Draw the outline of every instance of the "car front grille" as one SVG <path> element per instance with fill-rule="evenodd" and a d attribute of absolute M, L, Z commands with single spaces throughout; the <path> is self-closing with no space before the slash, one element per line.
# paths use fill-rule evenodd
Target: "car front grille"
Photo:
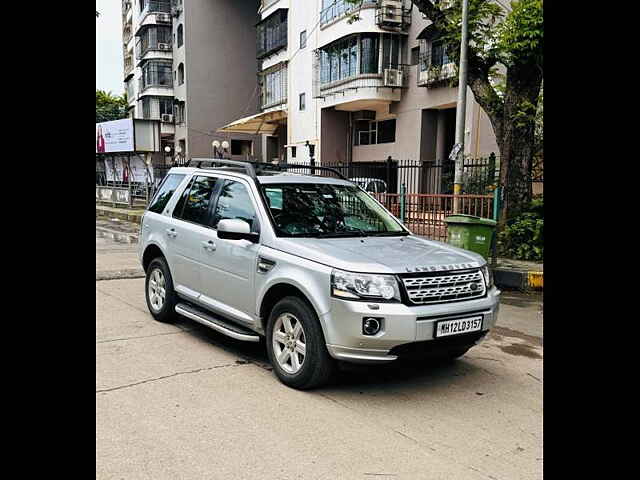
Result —
<path fill-rule="evenodd" d="M 471 270 L 473 271 L 455 272 L 434 272 L 430 273 L 405 275 L 401 276 L 405 288 L 410 302 L 417 305 L 436 303 L 459 301 L 482 297 L 485 295 L 486 291 L 484 280 L 480 270 Z"/>

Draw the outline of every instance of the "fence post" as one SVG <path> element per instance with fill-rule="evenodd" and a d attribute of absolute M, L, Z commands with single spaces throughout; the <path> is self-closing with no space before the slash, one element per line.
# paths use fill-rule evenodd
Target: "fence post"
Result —
<path fill-rule="evenodd" d="M 400 218 L 402 223 L 404 224 L 405 222 L 405 218 L 406 198 L 405 199 L 406 192 L 406 187 L 404 183 L 402 183 L 400 187 Z"/>
<path fill-rule="evenodd" d="M 386 161 L 386 177 L 387 189 L 389 192 L 390 184 L 392 160 L 392 157 L 390 156 L 389 155 Z M 395 190 L 395 185 L 394 188 Z"/>
<path fill-rule="evenodd" d="M 496 222 L 496 227 L 493 234 L 491 253 L 491 269 L 495 270 L 497 263 L 497 250 L 498 234 L 497 225 L 499 214 L 500 209 L 501 189 L 500 185 L 497 185 L 493 193 L 493 218 Z"/>

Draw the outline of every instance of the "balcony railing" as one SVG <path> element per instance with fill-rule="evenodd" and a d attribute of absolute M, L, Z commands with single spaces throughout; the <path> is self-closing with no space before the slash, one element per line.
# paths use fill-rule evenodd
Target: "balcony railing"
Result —
<path fill-rule="evenodd" d="M 444 85 L 455 86 L 458 78 L 458 72 L 457 65 L 451 61 L 446 55 L 433 55 L 432 52 L 421 52 L 419 56 L 419 61 L 417 67 L 417 86 L 436 87 Z"/>
<path fill-rule="evenodd" d="M 359 3 L 355 4 L 346 2 L 345 0 L 327 0 L 331 3 L 327 7 L 322 10 L 320 16 L 320 25 L 323 26 L 331 22 L 336 19 L 340 18 L 357 9 L 375 6 L 378 4 L 378 0 L 363 0 L 361 4 Z"/>
<path fill-rule="evenodd" d="M 402 89 L 407 88 L 408 66 L 403 64 L 394 65 L 388 68 L 383 68 L 382 72 L 374 73 L 360 73 L 327 83 L 320 82 L 320 70 L 319 63 L 314 66 L 313 79 L 313 94 L 314 98 L 324 98 L 328 96 L 339 94 L 344 94 L 350 91 L 356 91 L 360 89 L 368 89 L 373 88 L 377 90 L 382 89 Z"/>

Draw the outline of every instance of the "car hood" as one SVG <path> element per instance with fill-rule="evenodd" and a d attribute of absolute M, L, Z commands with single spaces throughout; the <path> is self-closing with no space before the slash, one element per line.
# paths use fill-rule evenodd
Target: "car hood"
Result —
<path fill-rule="evenodd" d="M 272 248 L 329 266 L 349 271 L 367 273 L 404 273 L 418 271 L 454 270 L 467 268 L 480 267 L 486 263 L 481 255 L 440 242 L 412 236 L 395 237 L 317 238 L 278 238 Z"/>

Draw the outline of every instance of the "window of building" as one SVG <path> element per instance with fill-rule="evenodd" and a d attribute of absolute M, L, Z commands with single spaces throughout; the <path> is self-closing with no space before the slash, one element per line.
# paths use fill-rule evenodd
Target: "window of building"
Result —
<path fill-rule="evenodd" d="M 303 111 L 304 109 L 305 111 L 305 93 L 301 93 L 299 96 L 299 110 Z"/>
<path fill-rule="evenodd" d="M 296 146 L 292 146 L 291 149 L 291 154 L 292 158 L 296 158 L 297 151 L 297 147 Z"/>
<path fill-rule="evenodd" d="M 237 155 L 248 156 L 252 155 L 252 140 L 237 140 L 231 139 L 231 155 Z"/>
<path fill-rule="evenodd" d="M 168 174 L 162 182 L 148 209 L 149 211 L 161 214 L 171 198 L 176 189 L 180 184 L 185 176 L 181 174 Z"/>
<path fill-rule="evenodd" d="M 307 39 L 306 36 L 306 30 L 305 30 L 300 33 L 300 49 L 302 49 L 306 48 Z"/>
<path fill-rule="evenodd" d="M 399 35 L 385 33 L 383 34 L 382 63 L 382 69 L 390 68 L 395 69 L 399 68 L 401 61 L 401 36 Z"/>
<path fill-rule="evenodd" d="M 201 225 L 206 225 L 209 207 L 216 181 L 216 177 L 198 176 L 192 180 L 190 188 L 187 188 L 176 206 L 173 217 Z"/>
<path fill-rule="evenodd" d="M 168 62 L 153 60 L 146 62 L 142 69 L 142 76 L 141 81 L 143 89 L 149 86 L 166 86 L 170 87 L 173 85 L 172 72 L 172 64 Z"/>
<path fill-rule="evenodd" d="M 183 26 L 181 23 L 177 28 L 177 47 L 180 48 L 183 44 Z"/>
<path fill-rule="evenodd" d="M 328 83 L 347 78 L 357 74 L 358 39 L 358 35 L 352 35 L 331 44 L 321 50 L 320 64 L 321 83 Z"/>
<path fill-rule="evenodd" d="M 446 44 L 441 40 L 436 40 L 432 42 L 431 51 L 431 65 L 433 66 L 440 67 L 447 64 L 451 62 L 445 50 Z"/>
<path fill-rule="evenodd" d="M 159 115 L 167 114 L 174 115 L 174 109 L 173 98 L 169 97 L 158 97 L 159 109 Z"/>
<path fill-rule="evenodd" d="M 365 120 L 357 121 L 354 130 L 354 145 L 372 145 L 386 143 L 391 143 L 395 142 L 396 119 L 389 119 L 391 120 L 379 121 L 371 121 Z"/>
<path fill-rule="evenodd" d="M 182 85 L 184 82 L 184 64 L 182 63 L 180 63 L 178 67 L 178 85 Z"/>
<path fill-rule="evenodd" d="M 257 57 L 261 58 L 287 46 L 287 19 L 288 9 L 279 9 L 262 21 L 256 26 L 257 36 Z"/>
<path fill-rule="evenodd" d="M 378 73 L 379 43 L 379 34 L 363 34 L 361 37 L 361 42 L 360 51 L 361 49 L 360 73 Z"/>
<path fill-rule="evenodd" d="M 411 65 L 417 65 L 419 61 L 420 47 L 415 47 L 411 49 Z"/>
<path fill-rule="evenodd" d="M 136 44 L 138 58 L 142 58 L 148 50 L 170 50 L 171 40 L 172 36 L 171 27 L 167 26 L 153 25 L 148 26 L 143 26 Z"/>
<path fill-rule="evenodd" d="M 211 223 L 212 227 L 217 228 L 219 221 L 225 219 L 239 219 L 248 223 L 252 232 L 257 232 L 258 228 L 255 210 L 248 192 L 246 186 L 239 182 L 230 180 L 225 180 L 219 195 Z"/>
<path fill-rule="evenodd" d="M 179 101 L 174 104 L 175 120 L 175 124 L 180 124 L 184 123 L 185 119 L 185 103 Z"/>
<path fill-rule="evenodd" d="M 262 79 L 261 84 L 261 108 L 268 108 L 283 103 L 287 102 L 287 68 L 285 64 L 279 64 L 260 73 Z"/>

